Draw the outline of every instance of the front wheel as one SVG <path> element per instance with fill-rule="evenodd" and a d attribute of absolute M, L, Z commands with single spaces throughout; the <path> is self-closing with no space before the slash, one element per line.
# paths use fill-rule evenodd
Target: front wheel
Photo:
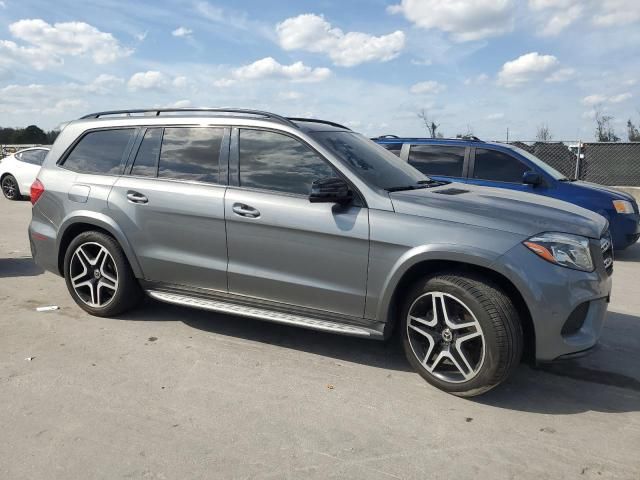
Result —
<path fill-rule="evenodd" d="M 522 355 L 523 335 L 519 317 L 512 301 L 498 285 L 473 274 L 450 273 L 427 278 L 415 284 L 407 296 L 401 312 L 403 346 L 409 362 L 426 381 L 440 389 L 458 396 L 469 397 L 484 393 L 505 380 L 517 366 Z"/>
<path fill-rule="evenodd" d="M 87 312 L 93 315 L 106 317 L 121 314 L 137 305 L 142 297 L 141 289 L 119 244 L 111 237 L 101 232 L 89 231 L 80 234 L 71 242 L 66 252 L 64 262 L 64 275 L 69 292 L 76 303 Z"/>

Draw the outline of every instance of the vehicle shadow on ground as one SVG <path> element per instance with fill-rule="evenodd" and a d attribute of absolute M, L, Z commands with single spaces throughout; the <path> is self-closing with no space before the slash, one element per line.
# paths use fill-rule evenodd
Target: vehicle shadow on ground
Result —
<path fill-rule="evenodd" d="M 36 264 L 31 257 L 21 257 L 17 258 L 0 258 L 0 278 L 11 277 L 16 277 L 37 276 L 43 274 L 44 270 Z"/>
<path fill-rule="evenodd" d="M 640 242 L 638 242 L 624 250 L 614 252 L 614 260 L 622 262 L 640 262 Z M 614 266 L 615 269 L 615 263 Z"/>
<path fill-rule="evenodd" d="M 281 347 L 375 367 L 399 371 L 413 371 L 405 358 L 400 342 L 383 342 L 316 331 L 238 316 L 221 314 L 166 304 L 147 298 L 144 305 L 134 311 L 121 316 L 124 320 L 176 321 L 180 321 L 193 328 L 215 334 L 275 345 Z"/>
<path fill-rule="evenodd" d="M 578 359 L 536 368 L 523 364 L 507 382 L 486 394 L 469 400 L 488 406 L 544 414 L 573 414 L 591 410 L 611 413 L 631 411 L 640 411 L 640 379 L 632 377 L 629 373 L 640 370 L 626 361 L 627 370 L 619 368 L 625 358 L 631 356 L 632 362 L 640 362 L 640 352 L 633 354 L 634 344 L 616 344 L 617 338 L 607 338 L 607 332 L 602 338 L 607 344 L 585 359 Z M 181 321 L 191 327 L 210 333 L 275 345 L 286 348 L 384 369 L 407 372 L 413 371 L 405 357 L 400 343 L 395 336 L 390 341 L 382 342 L 312 331 L 238 316 L 224 315 L 171 305 L 166 305 L 149 298 L 143 307 L 122 316 L 122 320 L 155 321 Z M 633 339 L 640 338 L 640 317 L 611 313 L 624 328 L 633 330 Z M 625 337 L 632 333 L 622 330 Z"/>

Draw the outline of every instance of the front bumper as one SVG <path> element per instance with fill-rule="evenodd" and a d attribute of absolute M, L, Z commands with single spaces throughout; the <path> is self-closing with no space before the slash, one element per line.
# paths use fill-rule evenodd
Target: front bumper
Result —
<path fill-rule="evenodd" d="M 590 349 L 596 345 L 604 323 L 611 291 L 611 276 L 605 269 L 599 250 L 599 242 L 593 239 L 592 255 L 597 266 L 595 272 L 583 272 L 555 265 L 545 261 L 522 245 L 518 245 L 494 262 L 494 268 L 502 271 L 515 285 L 522 295 L 531 315 L 535 337 L 535 359 L 539 362 L 546 362 Z M 570 316 L 577 311 L 580 315 L 580 321 L 574 323 L 571 329 Z"/>
<path fill-rule="evenodd" d="M 610 228 L 613 244 L 615 249 L 618 250 L 624 249 L 636 243 L 640 237 L 640 214 L 619 214 L 615 213 L 610 216 Z"/>

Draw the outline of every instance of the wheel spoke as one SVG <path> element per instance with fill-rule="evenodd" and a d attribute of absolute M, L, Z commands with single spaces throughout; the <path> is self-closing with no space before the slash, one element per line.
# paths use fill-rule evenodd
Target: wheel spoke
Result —
<path fill-rule="evenodd" d="M 412 351 L 425 369 L 438 378 L 453 383 L 465 382 L 475 377 L 484 362 L 485 352 L 485 344 L 484 337 L 480 324 L 471 310 L 459 299 L 450 294 L 441 292 L 428 292 L 415 300 L 409 310 L 407 321 L 409 340 Z"/>
<path fill-rule="evenodd" d="M 86 304 L 92 307 L 102 307 L 111 301 L 117 292 L 118 284 L 118 277 L 115 263 L 108 250 L 103 246 L 94 242 L 87 242 L 76 249 L 71 261 L 70 271 L 74 273 L 70 282 L 78 297 Z"/>

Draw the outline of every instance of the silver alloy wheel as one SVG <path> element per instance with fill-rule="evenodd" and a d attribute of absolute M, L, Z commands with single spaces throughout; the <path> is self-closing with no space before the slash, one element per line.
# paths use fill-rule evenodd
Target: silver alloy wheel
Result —
<path fill-rule="evenodd" d="M 462 383 L 470 380 L 477 375 L 484 362 L 486 350 L 484 335 L 481 326 L 472 311 L 459 299 L 449 294 L 441 292 L 428 292 L 417 298 L 409 309 L 407 321 L 407 335 L 414 355 L 426 370 L 441 380 L 452 383 Z"/>
<path fill-rule="evenodd" d="M 111 255 L 105 247 L 95 242 L 88 242 L 79 246 L 75 251 L 71 259 L 69 268 L 71 285 L 79 298 L 87 305 L 94 308 L 104 307 L 112 301 L 116 294 L 118 286 L 118 277 L 117 268 Z"/>
<path fill-rule="evenodd" d="M 12 177 L 8 176 L 3 179 L 2 184 L 2 189 L 5 196 L 9 199 L 14 199 L 17 193 L 17 185 Z"/>

